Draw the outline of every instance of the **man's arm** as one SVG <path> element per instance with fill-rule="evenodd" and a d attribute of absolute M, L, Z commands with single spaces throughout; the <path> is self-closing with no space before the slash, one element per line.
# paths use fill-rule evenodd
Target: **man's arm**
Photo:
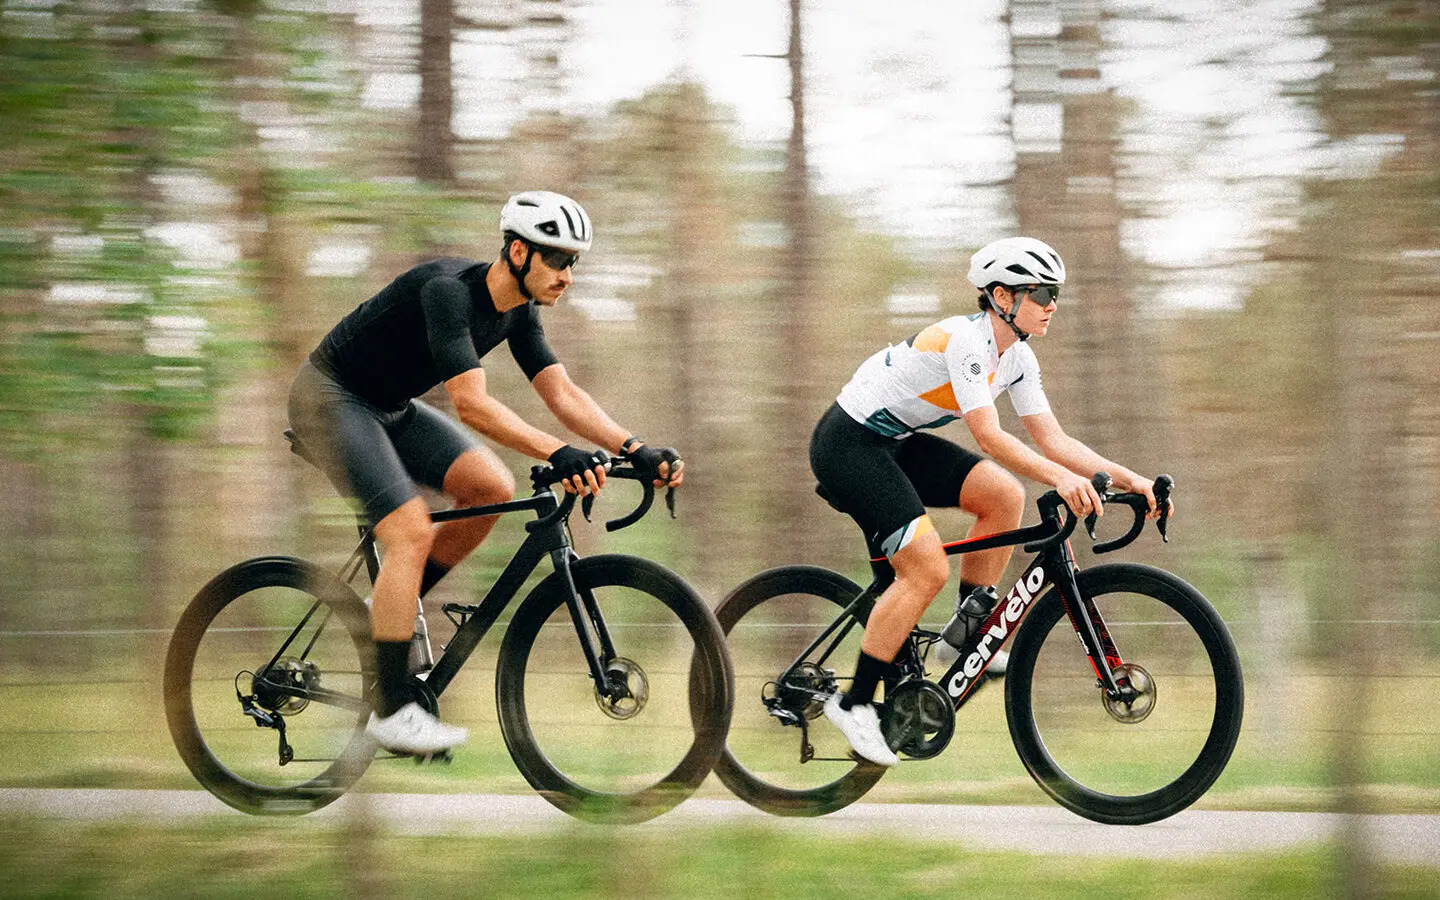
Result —
<path fill-rule="evenodd" d="M 486 387 L 486 377 L 484 368 L 474 368 L 446 380 L 445 387 L 461 421 L 471 428 L 506 447 L 536 459 L 544 460 L 567 443 L 528 424 L 513 411 L 489 394 Z"/>
<path fill-rule="evenodd" d="M 462 422 L 500 444 L 534 458 L 545 460 L 562 472 L 574 465 L 573 473 L 561 482 L 567 491 L 583 494 L 594 493 L 605 485 L 605 471 L 585 453 L 561 440 L 528 424 L 510 409 L 487 393 L 484 369 L 477 367 L 448 379 L 444 384 Z M 554 454 L 564 450 L 559 458 Z"/>
<path fill-rule="evenodd" d="M 547 407 L 566 428 L 599 446 L 617 454 L 623 452 L 622 444 L 630 434 L 609 417 L 590 395 L 571 380 L 563 364 L 556 363 L 546 367 L 531 381 L 533 387 Z"/>
<path fill-rule="evenodd" d="M 1074 512 L 1079 516 L 1101 508 L 1101 501 L 1090 480 L 1067 467 L 1040 455 L 1000 427 L 996 410 L 993 406 L 981 406 L 964 415 L 964 420 L 974 436 L 981 451 L 1012 472 L 1036 481 L 1053 486 Z"/>
<path fill-rule="evenodd" d="M 1152 481 L 1113 461 L 1105 458 L 1077 439 L 1067 434 L 1051 412 L 1022 417 L 1022 422 L 1037 446 L 1047 458 L 1082 476 L 1088 477 L 1101 470 L 1109 474 L 1115 489 L 1143 494 L 1148 499 L 1152 517 L 1157 514 Z"/>
<path fill-rule="evenodd" d="M 635 441 L 628 447 L 624 445 L 631 433 L 613 421 L 589 394 L 570 379 L 564 366 L 558 363 L 545 367 L 532 381 L 532 385 L 547 407 L 565 427 L 600 446 L 616 453 L 631 451 L 644 444 Z M 659 462 L 657 484 L 679 486 L 683 480 L 683 461 L 677 461 L 672 470 L 669 462 Z"/>

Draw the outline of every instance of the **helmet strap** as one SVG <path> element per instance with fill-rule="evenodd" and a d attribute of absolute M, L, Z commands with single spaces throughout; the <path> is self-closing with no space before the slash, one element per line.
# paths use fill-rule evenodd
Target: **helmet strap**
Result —
<path fill-rule="evenodd" d="M 1015 318 L 1023 298 L 1011 291 L 1012 303 L 1009 313 L 1004 312 L 994 300 L 993 288 L 990 295 L 990 301 L 997 314 L 1013 331 L 1018 341 L 1023 342 L 1027 341 L 1030 335 L 1019 328 L 1015 323 Z"/>
<path fill-rule="evenodd" d="M 528 301 L 534 299 L 526 286 L 525 281 L 530 270 L 535 250 L 528 242 L 524 242 L 527 250 L 524 265 L 517 267 L 512 260 L 508 245 L 506 249 L 505 259 L 510 272 L 515 279 L 521 296 Z"/>

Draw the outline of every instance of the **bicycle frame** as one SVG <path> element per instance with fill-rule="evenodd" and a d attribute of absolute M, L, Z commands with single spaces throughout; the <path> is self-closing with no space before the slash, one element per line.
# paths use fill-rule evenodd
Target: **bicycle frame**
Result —
<path fill-rule="evenodd" d="M 616 655 L 613 643 L 592 592 L 577 588 L 570 567 L 579 557 L 572 549 L 564 517 L 557 515 L 561 508 L 552 492 L 543 491 L 529 497 L 496 504 L 449 509 L 431 513 L 431 520 L 437 523 L 533 509 L 539 517 L 526 525 L 529 533 L 493 585 L 477 605 L 460 608 L 462 618 L 456 632 L 424 681 L 430 692 L 437 698 L 447 687 L 533 571 L 548 556 L 568 589 L 566 601 L 592 678 L 602 694 L 612 695 L 615 690 L 604 664 Z M 337 574 L 343 583 L 352 580 L 364 564 L 372 584 L 381 565 L 372 528 L 360 525 L 360 542 Z M 325 691 L 266 679 L 263 685 L 279 694 L 334 704 L 338 702 Z M 309 621 L 308 613 L 264 669 L 267 673 Z M 565 505 L 566 512 L 574 498 L 567 498 Z"/>
<path fill-rule="evenodd" d="M 1116 681 L 1113 670 L 1124 663 L 1094 603 L 1082 596 L 1075 577 L 1078 571 L 1069 541 L 1055 539 L 1069 532 L 1047 513 L 1046 521 L 1035 526 L 942 545 L 948 556 L 1028 543 L 1027 549 L 1038 549 L 1035 558 L 982 624 L 959 649 L 959 656 L 939 681 L 957 712 L 975 692 L 1001 643 L 1019 627 L 1032 604 L 1053 585 L 1058 593 L 1102 687 L 1111 699 L 1126 699 L 1132 690 Z M 832 641 L 815 663 L 822 666 L 855 624 L 866 622 L 877 598 L 895 579 L 895 571 L 886 557 L 871 558 L 872 582 L 796 659 L 777 680 L 783 684 L 800 664 L 828 640 Z M 902 668 L 923 677 L 922 642 L 940 640 L 940 635 L 917 628 L 912 632 L 895 661 Z"/>

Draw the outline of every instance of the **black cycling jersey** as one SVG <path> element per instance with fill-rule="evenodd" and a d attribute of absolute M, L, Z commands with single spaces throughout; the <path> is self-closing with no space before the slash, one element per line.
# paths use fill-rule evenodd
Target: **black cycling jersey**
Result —
<path fill-rule="evenodd" d="M 532 300 L 502 314 L 496 310 L 484 279 L 490 264 L 457 258 L 441 258 L 411 268 L 343 318 L 310 354 L 310 362 L 340 385 L 381 409 L 396 410 L 441 382 L 481 365 L 479 360 L 502 341 L 508 341 L 511 353 L 528 378 L 533 379 L 540 371 L 558 361 L 545 339 L 535 304 Z"/>

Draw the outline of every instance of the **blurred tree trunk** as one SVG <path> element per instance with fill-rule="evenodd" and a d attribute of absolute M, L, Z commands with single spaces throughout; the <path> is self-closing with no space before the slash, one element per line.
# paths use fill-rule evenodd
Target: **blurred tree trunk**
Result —
<path fill-rule="evenodd" d="M 170 583 L 168 525 L 172 515 L 171 502 L 172 452 L 157 432 L 159 411 L 152 402 L 142 400 L 124 404 L 120 444 L 124 449 L 122 468 L 130 515 L 129 528 L 140 558 L 135 589 L 141 603 L 139 624 L 158 629 L 151 649 L 158 659 L 164 653 L 169 616 Z M 120 142 L 129 152 L 127 201 L 140 224 L 139 232 L 164 220 L 163 200 L 154 178 L 167 163 L 165 137 L 138 115 L 120 124 Z M 157 32 L 143 0 L 133 0 L 116 14 L 116 24 L 137 29 L 137 38 L 125 43 L 114 64 L 143 72 L 156 72 L 167 65 L 163 35 Z M 150 366 L 143 335 L 150 324 L 142 319 L 137 336 L 136 364 Z"/>
<path fill-rule="evenodd" d="M 453 0 L 420 0 L 421 24 L 419 62 L 421 81 L 419 118 L 414 152 L 417 175 L 421 180 L 446 185 L 453 183 L 455 176 L 453 155 L 454 137 L 451 125 L 453 114 L 453 97 L 451 52 L 454 24 Z"/>
<path fill-rule="evenodd" d="M 674 93 L 667 104 L 665 130 L 669 132 L 668 184 L 663 193 L 669 197 L 669 266 L 671 277 L 662 299 L 667 311 L 666 346 L 671 358 L 662 366 L 649 370 L 662 372 L 672 388 L 667 394 L 678 433 L 673 439 L 691 454 L 683 496 L 688 530 L 700 536 L 702 542 L 718 538 L 724 526 L 719 517 L 726 481 L 733 477 L 723 469 L 724 447 L 734 437 L 718 424 L 712 402 L 716 392 L 713 383 L 724 378 L 723 360 L 717 358 L 710 292 L 716 283 L 715 248 L 722 245 L 723 217 L 711 147 L 712 134 L 702 91 L 697 85 L 683 84 Z M 713 592 L 723 582 L 719 554 L 695 553 L 686 576 Z M 701 448 L 711 448 L 708 458 Z"/>
<path fill-rule="evenodd" d="M 774 496 L 780 505 L 766 533 L 784 535 L 784 540 L 766 542 L 761 548 L 766 565 L 811 558 L 818 551 L 809 524 L 820 505 L 814 494 L 815 480 L 809 466 L 809 439 L 816 422 L 839 385 L 821 385 L 813 364 L 822 344 L 820 337 L 822 320 L 817 284 L 819 244 L 816 240 L 812 191 L 806 141 L 804 51 L 802 19 L 803 0 L 789 0 L 790 17 L 787 58 L 792 118 L 786 149 L 782 198 L 782 218 L 788 243 L 780 259 L 783 293 L 779 296 L 782 344 L 775 358 L 781 375 L 781 401 L 776 407 L 779 417 L 771 444 L 779 489 Z"/>
<path fill-rule="evenodd" d="M 267 123 L 263 119 L 244 123 L 232 157 L 241 224 L 241 254 L 253 264 L 255 294 L 269 311 L 262 335 L 274 362 L 251 367 L 246 375 L 255 381 L 235 387 L 221 411 L 224 432 L 257 449 L 246 461 L 225 470 L 220 490 L 233 504 L 221 527 L 229 529 L 228 541 L 243 546 L 248 542 L 269 543 L 269 534 L 255 534 L 257 523 L 289 521 L 306 508 L 304 468 L 292 459 L 281 433 L 288 424 L 287 401 L 290 381 L 310 351 L 314 312 L 303 293 L 305 233 L 303 225 L 293 219 L 283 173 L 272 166 L 267 157 L 258 131 Z M 231 8 L 230 83 L 235 106 L 257 110 L 286 110 L 289 97 L 282 86 L 288 48 L 274 45 L 259 14 L 264 6 L 251 0 L 236 0 Z"/>
<path fill-rule="evenodd" d="M 518 179 L 514 189 L 542 189 L 574 194 L 576 178 L 583 169 L 578 156 L 582 148 L 575 140 L 573 121 L 564 115 L 566 105 L 565 74 L 560 65 L 560 50 L 573 40 L 574 27 L 561 0 L 520 0 L 516 4 L 523 33 L 517 37 L 526 61 L 524 100 L 527 115 L 511 146 L 517 158 Z"/>
<path fill-rule="evenodd" d="M 1065 257 L 1068 278 L 1059 306 L 1057 326 L 1036 351 L 1056 361 L 1045 384 L 1060 420 L 1104 455 L 1143 470 L 1160 462 L 1152 443 L 1163 432 L 1154 400 L 1135 389 L 1149 380 L 1135 375 L 1143 366 L 1143 335 L 1137 331 L 1126 281 L 1120 239 L 1121 207 L 1116 190 L 1116 148 L 1119 120 L 1118 98 L 1100 82 L 1100 12 L 1098 4 L 1061 4 L 1053 0 L 1014 0 L 1011 5 L 1011 42 L 1015 71 L 1012 125 L 1016 146 L 1015 200 L 1021 233 L 1052 243 Z"/>
<path fill-rule="evenodd" d="M 1326 411 L 1329 429 L 1320 458 L 1322 534 L 1335 573 L 1322 608 L 1339 622 L 1321 633 L 1328 669 L 1345 673 L 1333 709 L 1330 767 L 1336 810 L 1344 815 L 1339 847 L 1343 894 L 1354 899 L 1380 895 L 1379 872 L 1361 814 L 1371 811 L 1370 792 L 1378 779 L 1372 723 L 1386 708 L 1373 675 L 1390 675 L 1407 658 L 1405 643 L 1383 640 L 1374 620 L 1429 617 L 1434 603 L 1412 599 L 1412 562 L 1426 549 L 1422 530 L 1404 527 L 1422 515 L 1417 504 L 1434 495 L 1435 479 L 1422 476 L 1425 457 L 1415 428 L 1428 420 L 1433 441 L 1436 420 L 1434 346 L 1440 278 L 1406 267 L 1402 248 L 1435 246 L 1440 237 L 1434 214 L 1407 203 L 1406 190 L 1433 191 L 1437 159 L 1436 109 L 1432 90 L 1392 79 L 1374 80 L 1376 50 L 1399 57 L 1416 52 L 1414 35 L 1440 25 L 1436 8 L 1330 0 L 1321 12 L 1317 29 L 1328 38 L 1330 71 L 1318 80 L 1318 106 L 1334 139 L 1377 131 L 1404 136 L 1403 149 L 1385 164 L 1386 184 L 1345 180 L 1316 187 L 1314 202 L 1325 205 L 1306 244 L 1314 255 L 1307 266 L 1308 296 L 1321 298 L 1327 340 L 1320 348 L 1322 383 L 1316 408 Z M 1429 46 L 1432 69 L 1439 55 Z M 1429 344 L 1410 338 L 1430 334 Z"/>

